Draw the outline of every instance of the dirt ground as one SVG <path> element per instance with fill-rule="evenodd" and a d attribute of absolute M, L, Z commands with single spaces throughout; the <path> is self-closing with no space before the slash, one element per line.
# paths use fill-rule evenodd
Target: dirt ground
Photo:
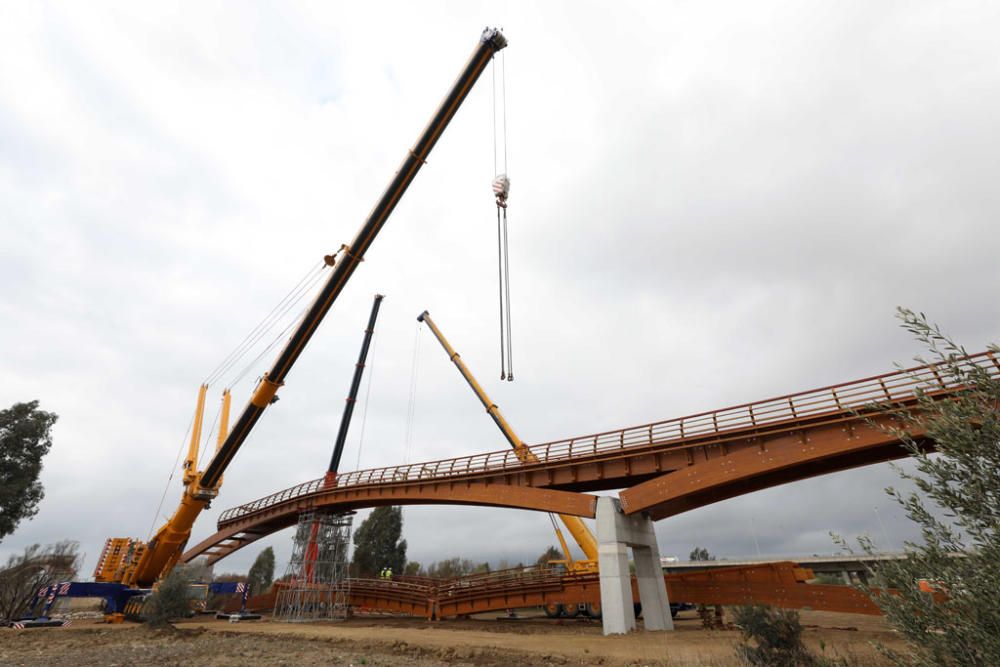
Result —
<path fill-rule="evenodd" d="M 225 667 L 267 665 L 305 667 L 333 665 L 400 666 L 589 665 L 635 665 L 728 667 L 737 665 L 733 648 L 739 636 L 735 630 L 705 630 L 692 611 L 679 616 L 675 633 L 634 633 L 626 636 L 603 637 L 599 622 L 579 619 L 556 621 L 535 616 L 515 621 L 499 620 L 495 613 L 470 619 L 430 623 L 422 620 L 380 616 L 356 617 L 342 623 L 292 624 L 264 621 L 231 623 L 207 617 L 178 623 L 176 628 L 156 631 L 145 626 L 128 624 L 111 626 L 78 620 L 69 628 L 22 630 L 0 629 L 0 667 L 125 667 L 152 665 L 159 667 L 206 665 Z M 856 666 L 882 665 L 873 648 L 874 642 L 900 648 L 900 640 L 876 617 L 803 611 L 807 645 L 828 656 L 850 657 Z"/>

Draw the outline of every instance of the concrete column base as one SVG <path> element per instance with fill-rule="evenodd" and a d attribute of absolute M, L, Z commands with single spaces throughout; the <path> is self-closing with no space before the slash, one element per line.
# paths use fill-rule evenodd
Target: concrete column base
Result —
<path fill-rule="evenodd" d="M 614 634 L 624 634 L 636 630 L 636 619 L 633 604 L 627 548 L 626 544 L 598 544 L 602 622 L 605 635 Z"/>
<path fill-rule="evenodd" d="M 622 512 L 619 501 L 610 497 L 599 497 L 596 511 L 603 629 L 605 635 L 626 633 L 636 630 L 636 625 L 627 553 L 627 548 L 632 547 L 640 598 L 642 603 L 645 629 L 653 631 L 674 629 L 669 606 L 652 519 L 646 514 L 627 516 Z"/>

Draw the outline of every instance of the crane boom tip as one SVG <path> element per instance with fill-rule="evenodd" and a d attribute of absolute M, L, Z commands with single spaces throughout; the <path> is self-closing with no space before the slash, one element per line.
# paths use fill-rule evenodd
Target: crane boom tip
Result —
<path fill-rule="evenodd" d="M 484 29 L 481 38 L 481 42 L 492 46 L 494 52 L 498 52 L 507 46 L 507 40 L 499 28 L 492 28 L 488 27 Z"/>

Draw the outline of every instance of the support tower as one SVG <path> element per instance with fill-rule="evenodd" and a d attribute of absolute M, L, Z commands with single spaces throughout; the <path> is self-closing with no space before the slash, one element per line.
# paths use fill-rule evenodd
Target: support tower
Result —
<path fill-rule="evenodd" d="M 274 611 L 274 619 L 289 622 L 344 620 L 348 612 L 348 556 L 354 512 L 336 512 L 308 511 L 300 515 L 295 534 L 292 553 L 283 581 L 279 582 Z"/>

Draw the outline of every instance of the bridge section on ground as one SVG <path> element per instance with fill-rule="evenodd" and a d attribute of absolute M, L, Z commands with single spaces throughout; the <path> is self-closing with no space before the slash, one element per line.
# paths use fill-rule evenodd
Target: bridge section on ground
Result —
<path fill-rule="evenodd" d="M 268 534 L 292 525 L 302 511 L 326 508 L 345 510 L 392 504 L 458 504 L 508 507 L 594 517 L 597 501 L 588 491 L 618 489 L 623 510 L 628 514 L 646 511 L 656 520 L 746 493 L 823 474 L 905 457 L 908 453 L 892 430 L 903 425 L 883 409 L 889 406 L 908 411 L 915 406 L 917 391 L 944 399 L 962 388 L 934 365 L 925 365 L 818 389 L 659 422 L 530 446 L 534 459 L 523 463 L 511 449 L 450 459 L 343 473 L 332 485 L 319 478 L 222 512 L 217 532 L 183 554 L 184 563 L 204 554 L 211 564 Z M 982 368 L 995 377 L 1000 376 L 1000 361 L 990 351 L 970 356 L 964 363 Z M 909 434 L 928 448 L 922 433 Z"/>
<path fill-rule="evenodd" d="M 348 579 L 344 585 L 349 605 L 357 612 L 372 611 L 399 613 L 431 619 L 439 619 L 492 611 L 570 603 L 592 605 L 596 610 L 600 601 L 598 574 L 569 574 L 552 569 L 529 568 L 506 570 L 446 580 L 437 580 L 420 577 L 400 577 L 391 579 Z M 809 584 L 813 573 L 790 562 L 772 562 L 702 571 L 667 574 L 664 578 L 670 599 L 687 603 L 736 605 L 757 603 L 792 609 L 807 607 L 817 610 L 875 615 L 882 613 L 867 595 L 849 586 Z M 284 582 L 276 582 L 271 592 L 247 600 L 247 609 L 268 612 L 274 608 L 276 593 Z M 317 586 L 315 597 L 317 603 L 329 598 L 329 591 Z M 238 609 L 241 601 L 234 598 L 226 609 L 231 612 Z M 633 578 L 633 600 L 640 600 L 638 588 Z M 304 591 L 302 601 L 309 604 L 309 591 Z"/>

